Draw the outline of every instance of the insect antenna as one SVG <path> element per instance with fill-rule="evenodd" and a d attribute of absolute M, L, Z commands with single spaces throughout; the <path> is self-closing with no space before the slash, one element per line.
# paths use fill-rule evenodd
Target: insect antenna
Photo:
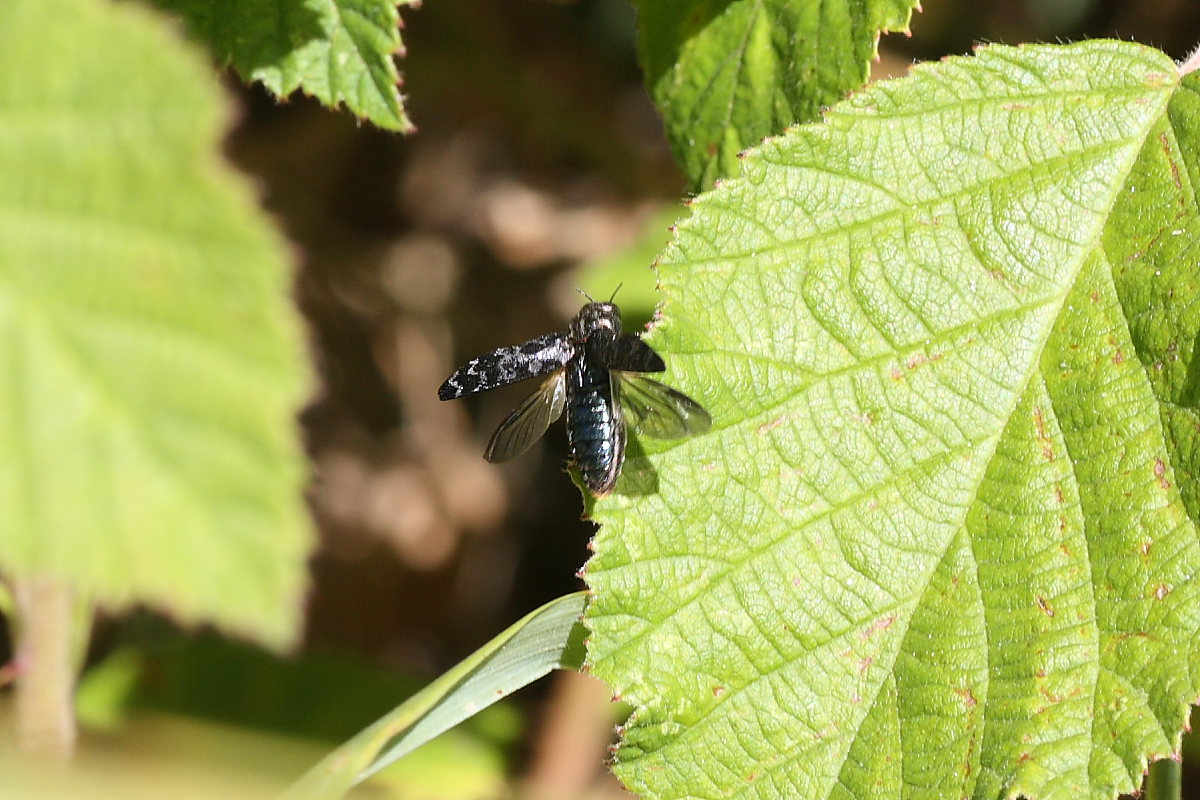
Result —
<path fill-rule="evenodd" d="M 590 302 L 595 303 L 594 299 L 585 291 L 581 288 L 577 287 L 577 291 L 583 296 Z"/>
<path fill-rule="evenodd" d="M 614 290 L 608 302 L 612 303 L 616 295 L 623 286 L 623 282 L 620 282 Z"/>

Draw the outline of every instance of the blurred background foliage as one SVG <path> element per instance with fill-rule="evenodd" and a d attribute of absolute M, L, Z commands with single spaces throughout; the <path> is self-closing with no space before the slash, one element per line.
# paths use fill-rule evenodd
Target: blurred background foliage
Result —
<path fill-rule="evenodd" d="M 308 499 L 320 530 L 303 649 L 288 660 L 211 635 L 187 634 L 149 612 L 99 620 L 79 692 L 83 762 L 114 785 L 114 796 L 255 797 L 296 777 L 325 752 L 476 648 L 528 609 L 580 586 L 574 572 L 587 560 L 591 526 L 580 518 L 581 498 L 563 470 L 566 437 L 559 425 L 526 456 L 508 465 L 492 466 L 480 457 L 486 437 L 529 387 L 512 387 L 453 404 L 439 403 L 435 388 L 460 362 L 482 351 L 564 327 L 581 302 L 577 287 L 606 298 L 615 287 L 632 328 L 649 321 L 655 303 L 652 263 L 681 207 L 684 181 L 672 162 L 636 62 L 634 12 L 626 0 L 435 0 L 418 9 L 402 8 L 407 55 L 400 64 L 415 135 L 382 132 L 298 95 L 280 106 L 263 89 L 225 80 L 240 112 L 226 146 L 230 161 L 257 180 L 263 203 L 295 246 L 297 300 L 308 321 L 321 386 L 301 420 L 315 475 Z M 560 675 L 489 711 L 395 765 L 352 796 L 424 799 L 623 796 L 601 765 L 621 712 L 603 687 L 579 675 Z M 977 42 L 1059 41 L 1108 35 L 1153 44 L 1179 60 L 1200 42 L 1200 4 L 1185 0 L 931 0 L 912 22 L 912 37 L 884 36 L 877 75 L 901 75 L 910 62 L 966 52 Z M 1185 751 L 1185 797 L 1195 795 L 1200 753 Z M 18 777 L 0 792 L 22 795 Z"/>

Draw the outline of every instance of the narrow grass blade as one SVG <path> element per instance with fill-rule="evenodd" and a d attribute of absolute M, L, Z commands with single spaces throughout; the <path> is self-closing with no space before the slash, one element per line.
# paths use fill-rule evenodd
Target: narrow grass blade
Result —
<path fill-rule="evenodd" d="M 350 788 L 445 731 L 506 696 L 557 668 L 578 669 L 582 664 L 586 631 L 579 621 L 586 603 L 586 592 L 578 592 L 556 599 L 527 615 L 476 652 L 330 754 L 309 771 L 285 795 L 286 800 L 311 800 L 341 796 Z"/>

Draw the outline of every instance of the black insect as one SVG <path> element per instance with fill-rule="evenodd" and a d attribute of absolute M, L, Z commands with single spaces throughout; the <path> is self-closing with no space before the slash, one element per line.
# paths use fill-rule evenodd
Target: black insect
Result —
<path fill-rule="evenodd" d="M 569 332 L 545 334 L 520 345 L 503 347 L 469 361 L 444 382 L 437 393 L 441 400 L 449 400 L 551 373 L 549 378 L 498 426 L 484 454 L 491 463 L 511 460 L 526 450 L 566 411 L 568 441 L 573 460 L 589 490 L 598 496 L 612 492 L 624 459 L 627 421 L 637 431 L 655 438 L 680 438 L 708 431 L 712 421 L 706 411 L 691 398 L 641 374 L 663 372 L 666 367 L 660 355 L 635 335 L 622 333 L 620 309 L 611 302 L 588 302 L 571 323 Z"/>

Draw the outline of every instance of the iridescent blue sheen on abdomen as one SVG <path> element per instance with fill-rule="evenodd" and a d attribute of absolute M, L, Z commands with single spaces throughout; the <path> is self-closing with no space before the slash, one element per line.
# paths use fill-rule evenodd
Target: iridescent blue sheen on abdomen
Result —
<path fill-rule="evenodd" d="M 615 419 L 609 368 L 589 363 L 587 359 L 577 357 L 570 362 L 566 371 L 566 425 L 569 445 L 576 465 L 587 487 L 595 494 L 604 494 L 611 490 L 623 459 L 624 443 L 620 420 Z"/>

